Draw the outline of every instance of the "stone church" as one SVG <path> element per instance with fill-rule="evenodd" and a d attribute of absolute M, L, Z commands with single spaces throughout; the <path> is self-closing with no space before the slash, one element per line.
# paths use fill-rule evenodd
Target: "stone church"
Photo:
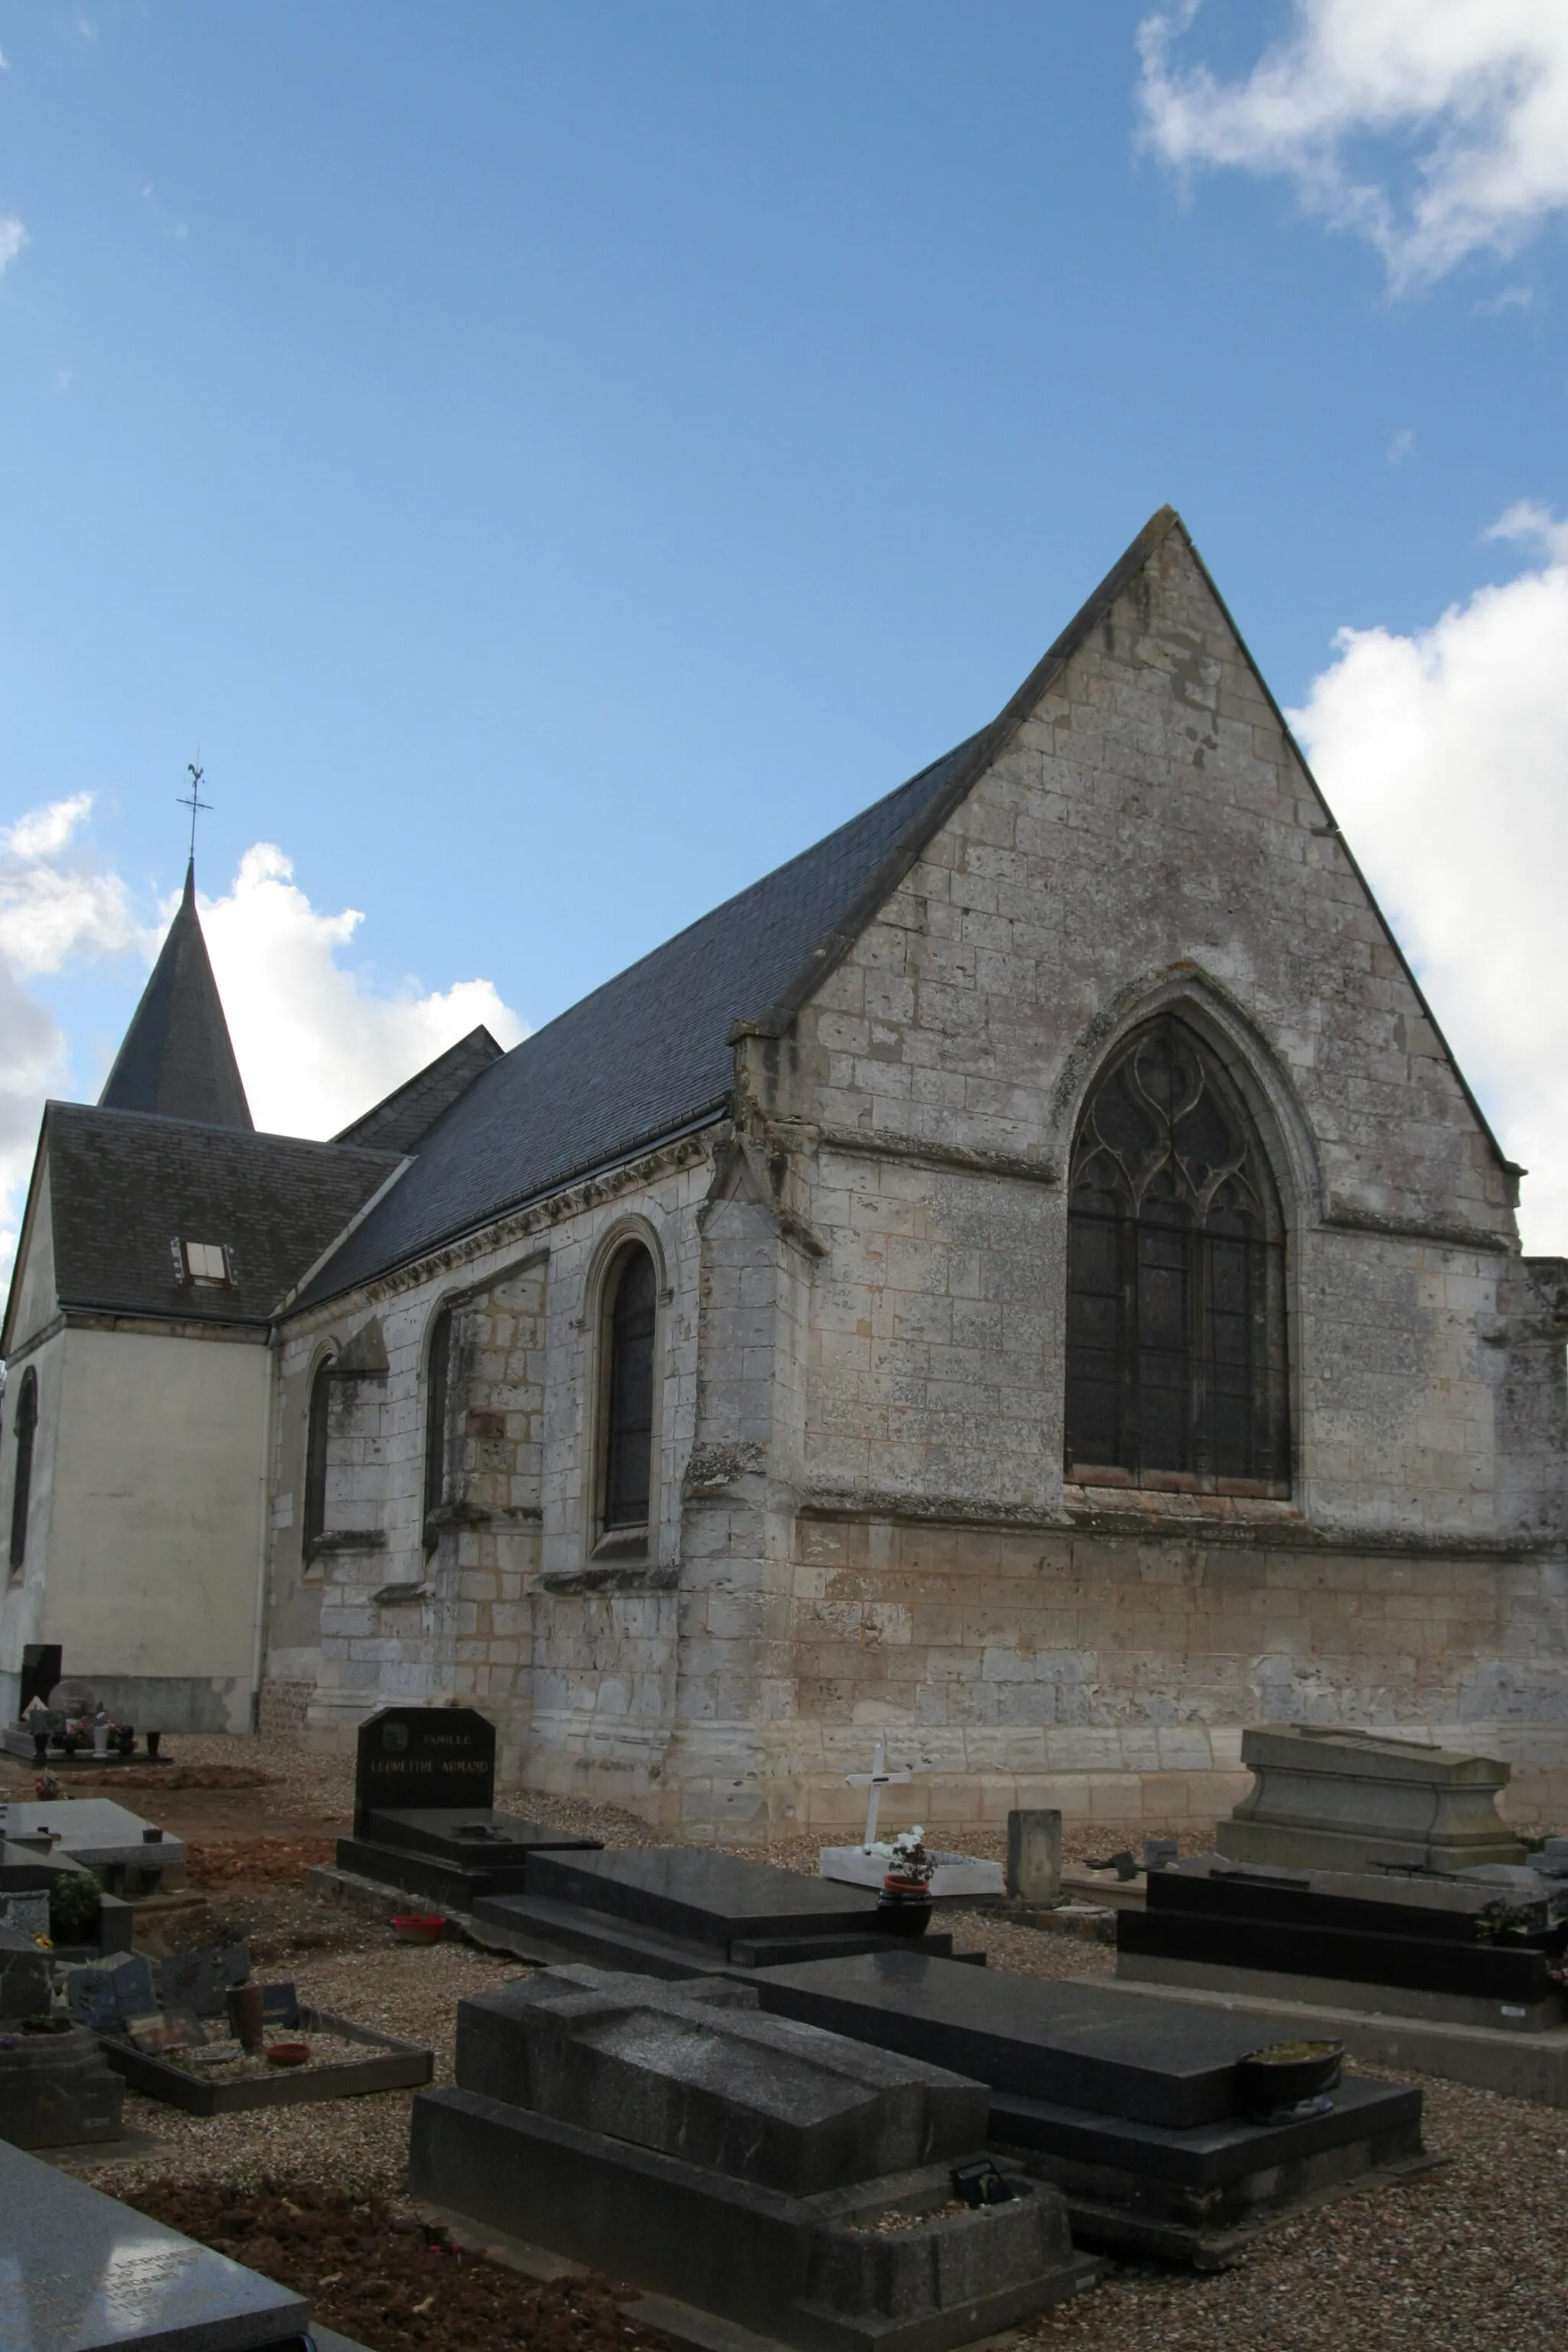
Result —
<path fill-rule="evenodd" d="M 9 1368 L 0 1513 L 12 1538 L 0 1659 L 13 1690 L 23 1643 L 61 1640 L 69 1665 L 167 1722 L 290 1725 L 335 1748 L 381 1700 L 470 1697 L 498 1721 L 510 1775 L 619 1804 L 699 1839 L 849 1822 L 873 1741 L 913 1775 L 906 1811 L 952 1832 L 1037 1802 L 1118 1822 L 1215 1815 L 1241 1793 L 1241 1727 L 1298 1718 L 1428 1733 L 1510 1758 L 1519 1814 L 1568 1813 L 1568 1265 L 1521 1255 L 1514 1217 L 1520 1171 L 1506 1160 L 1184 526 L 1156 515 L 995 719 L 940 761 L 503 1055 L 479 1031 L 329 1144 L 254 1134 L 188 892 L 100 1107 L 48 1106 L 3 1339 Z"/>

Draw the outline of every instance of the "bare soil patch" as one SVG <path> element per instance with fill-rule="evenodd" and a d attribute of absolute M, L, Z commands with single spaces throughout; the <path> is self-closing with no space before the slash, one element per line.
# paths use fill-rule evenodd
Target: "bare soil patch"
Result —
<path fill-rule="evenodd" d="M 641 2290 L 593 2277 L 537 2284 L 478 2255 L 427 2243 L 426 2231 L 408 2207 L 381 2195 L 297 2179 L 268 2176 L 251 2183 L 150 2180 L 126 2200 L 137 2209 L 309 2298 L 312 2317 L 378 2352 L 668 2352 L 668 2339 L 627 2318 L 620 2306 Z"/>

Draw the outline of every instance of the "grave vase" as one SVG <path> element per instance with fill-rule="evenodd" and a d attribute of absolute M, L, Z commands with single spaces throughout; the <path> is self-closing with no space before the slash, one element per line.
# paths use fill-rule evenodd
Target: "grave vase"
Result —
<path fill-rule="evenodd" d="M 877 1922 L 879 1928 L 897 1935 L 913 1937 L 923 1934 L 930 1924 L 934 1905 L 929 1882 L 889 1874 L 885 1874 L 878 1901 Z"/>

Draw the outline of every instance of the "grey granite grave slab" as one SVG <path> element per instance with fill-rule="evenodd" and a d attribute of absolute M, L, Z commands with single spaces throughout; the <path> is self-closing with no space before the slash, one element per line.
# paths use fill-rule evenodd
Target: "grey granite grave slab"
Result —
<path fill-rule="evenodd" d="M 552 1828 L 489 1808 L 368 1807 L 360 1834 L 365 1840 L 433 1855 L 463 1869 L 526 1863 L 533 1853 L 551 1851 L 601 1851 L 603 1841 Z"/>
<path fill-rule="evenodd" d="M 530 1862 L 529 1893 L 542 1899 L 572 1903 L 676 1936 L 726 1949 L 732 1937 L 811 1933 L 852 1933 L 873 1926 L 878 1908 L 876 1895 L 837 1885 L 736 1855 L 697 1848 L 652 1848 L 584 1853 L 540 1853 Z"/>
<path fill-rule="evenodd" d="M 0 2352 L 258 2352 L 304 2334 L 309 2308 L 300 2297 L 16 2149 L 0 2145 Z"/>
<path fill-rule="evenodd" d="M 984 2142 L 988 2100 L 984 2088 L 949 2071 L 758 2011 L 754 1991 L 736 1985 L 671 1985 L 584 1966 L 552 1969 L 463 2000 L 458 2005 L 455 2076 L 458 2085 L 668 2153 L 727 2174 L 800 2195 L 966 2155 Z"/>
<path fill-rule="evenodd" d="M 1237 1861 L 1356 1871 L 1386 1864 L 1455 1871 L 1472 1864 L 1523 1862 L 1526 1849 L 1498 1815 L 1495 1802 L 1510 1778 L 1510 1766 L 1500 1759 L 1464 1755 L 1429 1745 L 1337 1727 L 1296 1726 L 1247 1728 L 1242 1736 L 1241 1761 L 1257 1775 L 1257 1784 L 1215 1833 L 1218 1853 Z"/>
<path fill-rule="evenodd" d="M 50 1831 L 58 1834 L 55 1852 L 90 1870 L 129 1867 L 160 1874 L 185 1863 L 185 1846 L 181 1840 L 162 1834 L 151 1843 L 143 1834 L 154 1825 L 108 1798 L 89 1797 L 55 1800 L 12 1801 L 0 1808 L 0 1836 L 9 1841 Z"/>
<path fill-rule="evenodd" d="M 939 2051 L 947 2062 L 993 2086 L 990 2142 L 1058 2188 L 1067 2199 L 1076 2242 L 1103 2251 L 1210 2263 L 1228 2257 L 1236 2241 L 1302 2202 L 1383 2172 L 1423 2167 L 1420 2092 L 1397 2084 L 1341 2084 L 1320 2112 L 1264 2127 L 1246 2115 L 1237 2063 L 1271 2038 L 1252 2018 L 1218 2014 L 1174 2002 L 1157 2008 L 1140 1993 L 1084 1983 L 1056 1983 L 893 1952 L 870 1959 L 762 1971 L 753 1979 L 762 2004 L 917 2056 Z"/>
<path fill-rule="evenodd" d="M 823 1933 L 732 1937 L 727 1943 L 670 1934 L 618 1915 L 567 1901 L 546 1900 L 526 1895 L 476 1896 L 472 1907 L 475 1920 L 524 1940 L 515 1947 L 554 1960 L 580 1959 L 610 1968 L 675 1979 L 723 1970 L 729 1965 L 751 1967 L 808 1958 L 840 1957 L 885 1948 L 889 1939 L 871 1917 L 856 1934 Z M 921 1948 L 951 1957 L 953 1938 L 945 1931 L 929 1930 L 921 1939 Z"/>
<path fill-rule="evenodd" d="M 896 1949 L 878 1955 L 757 1971 L 757 1987 L 764 2009 L 954 2067 L 966 2074 L 1017 2094 L 1132 2121 L 1180 2130 L 1233 2118 L 1240 2112 L 1237 2063 L 1258 2045 L 1250 2025 L 1177 2009 L 1162 2016 L 1140 1998 L 1102 1985 L 1044 1980 Z"/>

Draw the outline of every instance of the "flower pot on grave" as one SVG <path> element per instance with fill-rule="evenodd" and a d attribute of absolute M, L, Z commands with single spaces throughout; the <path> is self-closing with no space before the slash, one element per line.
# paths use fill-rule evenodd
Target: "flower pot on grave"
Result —
<path fill-rule="evenodd" d="M 158 1759 L 161 1738 L 161 1732 L 150 1731 L 146 1734 L 146 1749 L 149 1759 Z"/>
<path fill-rule="evenodd" d="M 933 1906 L 929 1882 L 886 1874 L 878 1899 L 877 1924 L 880 1930 L 910 1937 L 922 1934 L 930 1925 Z"/>
<path fill-rule="evenodd" d="M 46 1730 L 32 1733 L 34 1746 L 35 1760 L 41 1764 L 47 1763 L 49 1747 L 50 1734 Z"/>
<path fill-rule="evenodd" d="M 246 2053 L 257 2053 L 264 2047 L 263 1993 L 259 1983 L 250 1982 L 228 1990 L 226 2004 L 231 2028 Z"/>
<path fill-rule="evenodd" d="M 121 1757 L 129 1758 L 134 1751 L 134 1730 L 132 1727 L 125 1726 L 119 1728 L 112 1738 L 111 1745 Z"/>
<path fill-rule="evenodd" d="M 109 1754 L 110 1743 L 110 1727 L 106 1724 L 94 1726 L 92 1735 L 92 1746 L 94 1757 L 104 1758 Z"/>

